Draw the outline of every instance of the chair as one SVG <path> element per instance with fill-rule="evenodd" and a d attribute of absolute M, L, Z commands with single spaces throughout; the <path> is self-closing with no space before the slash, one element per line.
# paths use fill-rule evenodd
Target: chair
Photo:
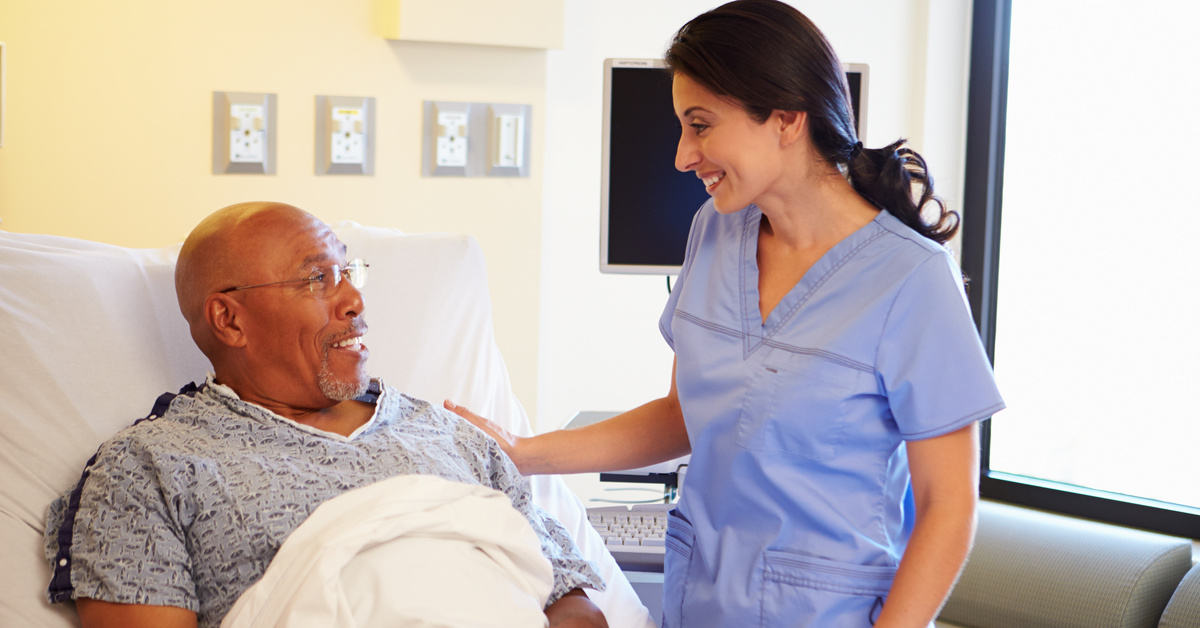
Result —
<path fill-rule="evenodd" d="M 1189 540 L 1040 512 L 993 502 L 982 502 L 979 507 L 978 530 L 974 547 L 961 576 L 939 618 L 939 625 L 968 626 L 974 628 L 1154 628 L 1178 583 L 1191 566 L 1191 544 Z"/>

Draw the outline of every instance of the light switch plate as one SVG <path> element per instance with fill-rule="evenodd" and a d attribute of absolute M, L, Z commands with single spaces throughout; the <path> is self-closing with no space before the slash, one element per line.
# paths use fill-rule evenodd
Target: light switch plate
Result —
<path fill-rule="evenodd" d="M 317 175 L 345 174 L 360 175 L 373 175 L 374 168 L 375 128 L 375 99 L 370 97 L 316 96 L 316 130 L 315 171 Z"/>
<path fill-rule="evenodd" d="M 485 172 L 487 176 L 498 177 L 529 177 L 529 151 L 531 136 L 530 121 L 532 109 L 530 105 L 501 104 L 492 103 L 487 105 L 488 146 Z"/>
<path fill-rule="evenodd" d="M 276 148 L 276 94 L 233 92 L 213 92 L 213 174 L 237 173 L 260 174 L 275 174 Z"/>

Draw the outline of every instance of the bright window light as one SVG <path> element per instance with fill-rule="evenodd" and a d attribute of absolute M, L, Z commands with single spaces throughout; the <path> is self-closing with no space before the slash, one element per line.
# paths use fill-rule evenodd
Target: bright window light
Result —
<path fill-rule="evenodd" d="M 1200 45 L 1194 26 L 1200 22 L 1200 4 L 1189 2 L 1118 3 L 1089 0 L 1056 0 L 1052 2 L 1013 2 L 995 344 L 995 371 L 1008 408 L 992 421 L 990 469 L 1200 508 L 1196 461 L 1200 438 L 1200 205 L 1195 188 L 1200 121 L 1194 110 L 1200 96 Z"/>

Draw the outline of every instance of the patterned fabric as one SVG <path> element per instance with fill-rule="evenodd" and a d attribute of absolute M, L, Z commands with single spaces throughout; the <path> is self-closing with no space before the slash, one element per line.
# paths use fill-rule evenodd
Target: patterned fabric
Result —
<path fill-rule="evenodd" d="M 1183 628 L 1200 626 L 1200 564 L 1196 564 L 1185 576 L 1178 586 L 1166 607 L 1159 624 L 1159 628 Z"/>
<path fill-rule="evenodd" d="M 1087 627 L 1154 628 L 1181 578 L 1191 566 L 1191 543 L 1184 539 L 1026 509 L 984 500 L 978 507 L 978 529 L 971 555 L 939 619 L 950 624 L 980 628 L 1041 627 Z M 1199 624 L 1174 624 L 1178 626 L 1195 626 Z"/>
<path fill-rule="evenodd" d="M 233 391 L 214 382 L 210 381 L 197 391 L 175 397 L 162 417 L 136 423 L 103 445 L 86 470 L 74 500 L 68 493 L 51 505 L 45 551 L 59 573 L 48 592 L 52 602 L 82 597 L 120 603 L 180 606 L 198 612 L 199 627 L 217 626 L 241 593 L 259 579 L 285 539 L 321 503 L 339 494 L 397 475 L 418 474 L 491 487 L 504 492 L 531 523 L 556 574 L 551 603 L 576 586 L 603 589 L 603 582 L 558 522 L 531 502 L 528 481 L 490 438 L 455 415 L 380 385 L 374 418 L 348 438 L 310 428 L 238 399 Z"/>

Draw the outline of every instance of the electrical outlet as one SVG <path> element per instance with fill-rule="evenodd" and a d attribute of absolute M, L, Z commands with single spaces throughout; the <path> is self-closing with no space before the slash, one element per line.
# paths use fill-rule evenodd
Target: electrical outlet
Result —
<path fill-rule="evenodd" d="M 265 151 L 264 135 L 265 107 L 260 104 L 233 104 L 230 108 L 230 122 L 229 161 L 236 163 L 260 163 L 264 161 Z"/>
<path fill-rule="evenodd" d="M 275 174 L 275 138 L 276 98 L 274 94 L 227 92 L 213 92 L 213 174 L 241 173 Z"/>
<path fill-rule="evenodd" d="M 373 174 L 374 156 L 374 98 L 325 96 L 316 96 L 316 174 Z"/>
<path fill-rule="evenodd" d="M 360 164 L 364 161 L 366 143 L 364 135 L 364 123 L 365 113 L 363 109 L 357 108 L 339 107 L 333 113 L 333 127 L 331 135 L 331 162 L 335 164 Z"/>
<path fill-rule="evenodd" d="M 467 163 L 467 152 L 468 148 L 467 127 L 469 120 L 469 114 L 460 112 L 439 112 L 437 119 L 437 131 L 435 157 L 436 166 L 458 166 L 465 167 Z"/>
<path fill-rule="evenodd" d="M 478 158 L 476 154 L 480 148 L 473 139 L 479 132 L 473 128 L 479 124 L 472 112 L 473 105 L 466 103 L 425 101 L 424 114 L 425 118 L 423 147 L 422 172 L 424 176 L 473 176 L 478 168 Z"/>

